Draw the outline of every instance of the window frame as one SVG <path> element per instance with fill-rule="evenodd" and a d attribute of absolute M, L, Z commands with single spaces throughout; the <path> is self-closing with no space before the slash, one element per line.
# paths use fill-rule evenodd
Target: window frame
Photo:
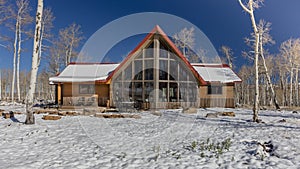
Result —
<path fill-rule="evenodd" d="M 207 87 L 207 94 L 210 95 L 222 95 L 223 93 L 223 86 L 221 85 L 217 85 L 209 84 Z"/>
<path fill-rule="evenodd" d="M 79 89 L 79 94 L 95 94 L 95 85 L 93 84 L 79 84 L 79 88 L 78 91 Z"/>

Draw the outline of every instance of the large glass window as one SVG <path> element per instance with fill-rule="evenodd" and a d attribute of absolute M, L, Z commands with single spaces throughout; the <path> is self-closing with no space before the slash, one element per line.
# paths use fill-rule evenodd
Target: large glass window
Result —
<path fill-rule="evenodd" d="M 167 47 L 162 43 L 160 43 L 160 58 L 168 58 L 168 55 L 169 51 Z"/>
<path fill-rule="evenodd" d="M 135 59 L 134 64 L 135 62 L 134 67 L 135 65 L 134 70 L 134 74 L 135 72 L 134 76 L 134 80 L 142 80 L 143 77 L 142 68 L 143 67 L 142 60 L 136 60 Z"/>
<path fill-rule="evenodd" d="M 125 79 L 129 79 L 127 80 L 132 79 L 132 64 L 130 63 L 127 68 L 126 68 L 124 72 L 125 74 Z"/>
<path fill-rule="evenodd" d="M 161 49 L 158 57 L 154 57 L 154 44 L 152 41 L 149 46 L 137 55 L 132 60 L 128 60 L 128 66 L 121 68 L 119 73 L 113 81 L 117 85 L 113 85 L 114 89 L 112 91 L 116 101 L 145 102 L 164 102 L 162 103 L 171 102 L 196 102 L 198 93 L 197 90 L 197 84 L 193 81 L 194 77 L 190 70 L 187 68 L 186 64 L 165 45 L 160 42 L 160 47 Z"/>
<path fill-rule="evenodd" d="M 144 60 L 144 73 L 145 71 L 144 75 L 144 79 L 147 80 L 152 80 L 154 79 L 153 72 L 154 74 L 153 63 L 153 59 L 149 60 Z"/>
<path fill-rule="evenodd" d="M 79 93 L 82 94 L 94 94 L 95 92 L 95 85 L 93 84 L 80 84 L 79 87 Z"/>
<path fill-rule="evenodd" d="M 168 101 L 167 97 L 168 99 L 168 90 L 167 92 L 168 87 L 168 83 L 166 82 L 160 82 L 159 85 L 159 101 L 162 102 L 166 102 Z"/>
<path fill-rule="evenodd" d="M 133 90 L 133 100 L 138 101 L 142 101 L 143 99 L 142 100 L 143 96 L 142 97 L 143 93 L 143 83 L 141 82 L 134 82 L 133 85 L 134 89 Z"/>
<path fill-rule="evenodd" d="M 145 58 L 153 58 L 154 52 L 153 47 L 154 49 L 154 42 L 150 42 L 152 43 L 145 49 Z"/>
<path fill-rule="evenodd" d="M 178 90 L 178 84 L 176 83 L 170 83 L 169 86 L 169 102 L 177 102 L 178 100 L 178 94 L 177 96 Z"/>
<path fill-rule="evenodd" d="M 168 60 L 160 60 L 159 63 L 159 80 L 168 80 Z"/>
<path fill-rule="evenodd" d="M 153 80 L 153 74 L 154 70 L 152 67 L 151 69 L 147 69 L 143 71 L 145 72 L 144 75 L 145 75 L 144 79 L 147 80 Z"/>

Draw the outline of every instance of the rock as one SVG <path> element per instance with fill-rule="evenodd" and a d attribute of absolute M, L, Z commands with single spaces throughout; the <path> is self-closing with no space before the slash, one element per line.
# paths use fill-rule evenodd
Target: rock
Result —
<path fill-rule="evenodd" d="M 207 113 L 205 117 L 208 118 L 217 118 L 218 117 L 218 113 Z"/>
<path fill-rule="evenodd" d="M 48 114 L 54 115 L 58 115 L 59 111 L 48 111 Z"/>
<path fill-rule="evenodd" d="M 58 112 L 58 115 L 61 116 L 66 116 L 66 112 Z"/>
<path fill-rule="evenodd" d="M 197 108 L 186 108 L 188 109 L 183 109 L 183 113 L 190 114 L 197 114 Z"/>
<path fill-rule="evenodd" d="M 44 120 L 57 120 L 61 119 L 61 116 L 49 115 L 45 115 L 41 118 Z"/>
<path fill-rule="evenodd" d="M 77 116 L 79 114 L 76 112 L 66 112 L 66 115 L 71 116 Z"/>
<path fill-rule="evenodd" d="M 14 118 L 14 112 L 12 111 L 8 111 L 10 112 L 3 112 L 1 113 L 4 118 L 6 119 L 10 118 Z"/>
<path fill-rule="evenodd" d="M 281 123 L 285 123 L 287 121 L 284 119 L 282 119 L 277 122 Z"/>
<path fill-rule="evenodd" d="M 233 112 L 218 112 L 218 115 L 223 116 L 235 117 L 235 113 Z"/>
<path fill-rule="evenodd" d="M 10 118 L 10 114 L 8 113 L 2 113 L 3 117 L 6 119 Z"/>
<path fill-rule="evenodd" d="M 298 112 L 296 111 L 292 111 L 293 114 L 298 114 Z"/>

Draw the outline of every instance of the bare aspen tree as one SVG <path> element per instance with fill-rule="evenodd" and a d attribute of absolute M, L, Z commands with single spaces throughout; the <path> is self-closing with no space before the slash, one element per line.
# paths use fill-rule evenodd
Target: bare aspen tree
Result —
<path fill-rule="evenodd" d="M 292 38 L 285 41 L 283 42 L 280 47 L 280 53 L 284 59 L 287 64 L 287 69 L 288 69 L 290 74 L 289 77 L 289 82 L 285 82 L 288 83 L 289 83 L 289 101 L 288 105 L 291 106 L 295 104 L 294 101 L 293 97 L 294 97 L 293 93 L 293 88 L 294 78 L 295 80 L 295 85 L 299 85 L 297 83 L 299 83 L 297 78 L 294 76 L 298 76 L 298 70 L 300 59 L 300 55 L 299 46 L 300 40 L 298 39 L 292 39 Z M 295 74 L 293 73 L 296 72 Z"/>
<path fill-rule="evenodd" d="M 186 28 L 184 28 L 179 32 L 173 35 L 173 39 L 175 40 L 175 44 L 178 48 L 182 50 L 183 55 L 187 58 L 187 51 L 193 48 L 194 46 L 195 41 L 194 34 L 194 29 L 192 26 L 190 29 Z"/>
<path fill-rule="evenodd" d="M 233 53 L 231 48 L 227 46 L 224 46 L 224 44 L 221 48 L 222 53 L 225 55 L 227 62 L 231 69 L 233 68 L 233 62 L 232 64 L 233 60 Z"/>
<path fill-rule="evenodd" d="M 208 61 L 207 56 L 206 58 L 207 52 L 205 49 L 200 48 L 196 50 L 196 53 L 202 63 L 207 63 Z"/>
<path fill-rule="evenodd" d="M 259 102 L 259 74 L 258 70 L 259 44 L 259 34 L 258 29 L 256 23 L 254 12 L 255 9 L 259 8 L 261 3 L 263 3 L 264 0 L 248 0 L 246 5 L 241 1 L 243 0 L 238 0 L 240 5 L 246 13 L 247 12 L 250 16 L 250 18 L 254 34 L 255 34 L 254 52 L 255 58 L 254 56 L 255 74 L 255 96 L 253 110 L 253 121 L 255 122 L 259 122 L 258 116 Z"/>
<path fill-rule="evenodd" d="M 27 0 L 18 0 L 16 1 L 16 5 L 15 7 L 11 7 L 9 11 L 10 16 L 10 20 L 6 23 L 6 25 L 9 29 L 10 30 L 14 32 L 13 49 L 13 76 L 11 90 L 11 98 L 14 103 L 15 98 L 14 97 L 15 90 L 15 86 L 17 87 L 18 101 L 22 100 L 21 99 L 20 94 L 20 79 L 19 75 L 20 69 L 20 60 L 22 49 L 22 43 L 25 39 L 24 40 L 22 36 L 25 34 L 28 38 L 29 33 L 30 32 L 25 29 L 25 26 L 31 23 L 32 23 L 32 18 L 29 13 L 30 12 L 30 8 L 29 1 Z M 17 82 L 17 85 L 15 85 L 15 82 Z"/>
<path fill-rule="evenodd" d="M 43 10 L 43 14 L 41 24 L 41 34 L 39 44 L 38 60 L 38 64 L 39 66 L 41 59 L 42 61 L 42 53 L 45 58 L 43 59 L 48 59 L 50 51 L 50 47 L 49 45 L 53 44 L 53 36 L 51 32 L 51 31 L 53 27 L 53 22 L 55 18 L 50 8 L 47 8 Z M 41 97 L 45 99 L 45 95 L 44 94 L 45 92 L 43 86 L 47 86 L 48 80 L 42 79 L 44 80 L 40 80 L 40 74 L 37 78 L 39 79 L 38 82 L 37 86 L 38 92 L 39 93 L 38 97 L 41 98 Z M 48 52 L 48 56 L 46 58 L 45 56 Z M 41 75 L 45 75 L 44 73 Z M 41 85 L 42 87 L 42 88 L 40 87 Z"/>
<path fill-rule="evenodd" d="M 295 56 L 296 60 L 295 58 L 296 63 L 295 65 L 296 67 L 295 66 L 296 71 L 295 86 L 295 98 L 296 106 L 299 106 L 299 79 L 298 81 L 299 73 L 300 57 L 300 39 L 298 38 L 297 40 L 296 38 L 294 51 Z"/>
<path fill-rule="evenodd" d="M 280 90 L 277 90 L 278 94 L 279 98 L 281 101 L 281 105 L 283 106 L 287 106 L 288 104 L 287 98 L 288 99 L 287 93 L 286 81 L 288 77 L 288 73 L 287 66 L 288 64 L 285 58 L 283 57 L 282 56 L 281 51 L 279 55 L 278 53 L 275 57 L 274 62 L 275 68 L 277 71 L 278 77 L 278 82 Z"/>
<path fill-rule="evenodd" d="M 63 47 L 59 41 L 54 41 L 50 48 L 50 55 L 48 59 L 48 70 L 51 74 L 55 75 L 59 73 L 63 64 L 64 49 Z"/>
<path fill-rule="evenodd" d="M 39 47 L 40 45 L 39 52 L 39 63 L 42 57 L 42 51 L 46 51 L 49 50 L 50 47 L 48 46 L 44 43 L 45 41 L 49 43 L 53 43 L 51 31 L 53 27 L 53 22 L 55 18 L 52 13 L 51 9 L 47 8 L 43 11 L 43 14 L 41 26 L 41 37 Z"/>
<path fill-rule="evenodd" d="M 68 27 L 59 31 L 60 41 L 61 44 L 64 48 L 65 54 L 64 58 L 65 62 L 65 66 L 66 66 L 71 62 L 72 58 L 76 56 L 77 54 L 75 51 L 75 50 L 83 39 L 81 28 L 81 26 L 76 24 L 75 22 Z"/>
<path fill-rule="evenodd" d="M 22 34 L 26 34 L 30 36 L 30 32 L 24 30 L 23 27 L 24 26 L 29 24 L 32 23 L 32 19 L 33 20 L 29 13 L 31 9 L 29 6 L 29 1 L 27 0 L 21 0 L 17 1 L 17 7 L 19 8 L 20 14 L 20 18 L 18 18 L 19 22 L 18 33 L 18 40 L 17 63 L 17 69 L 16 73 L 17 87 L 18 101 L 21 101 L 20 82 L 20 62 L 22 47 L 22 42 L 24 41 L 22 38 Z M 21 9 L 23 10 L 20 10 Z"/>
<path fill-rule="evenodd" d="M 43 0 L 38 0 L 36 16 L 36 21 L 33 46 L 32 62 L 31 75 L 30 80 L 30 84 L 28 94 L 26 101 L 27 106 L 28 105 L 32 105 L 33 103 L 35 92 L 37 76 L 37 74 L 39 66 L 39 51 L 40 45 L 39 47 L 40 42 L 41 30 L 41 23 L 43 15 Z M 27 108 L 27 114 L 25 124 L 34 124 L 35 122 L 34 116 L 32 111 L 29 111 Z"/>
<path fill-rule="evenodd" d="M 264 46 L 268 44 L 273 44 L 275 43 L 272 37 L 269 33 L 271 28 L 271 23 L 267 22 L 263 21 L 265 20 L 260 20 L 258 25 L 259 39 L 259 49 L 260 55 L 262 59 L 264 70 L 265 68 L 265 73 L 267 81 L 267 85 L 269 89 L 270 88 L 272 95 L 272 100 L 277 110 L 280 110 L 279 103 L 278 105 L 276 94 L 270 77 L 268 68 L 266 64 L 264 53 Z"/>

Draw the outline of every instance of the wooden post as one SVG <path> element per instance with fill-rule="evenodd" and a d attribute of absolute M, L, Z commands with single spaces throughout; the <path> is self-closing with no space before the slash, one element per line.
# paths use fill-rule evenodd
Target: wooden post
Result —
<path fill-rule="evenodd" d="M 154 35 L 154 49 L 151 50 L 154 50 L 154 66 L 153 64 L 154 68 L 154 99 L 155 105 L 154 103 L 154 108 L 157 108 L 158 107 L 159 97 L 159 51 L 160 43 L 158 37 L 159 39 L 158 35 Z"/>

